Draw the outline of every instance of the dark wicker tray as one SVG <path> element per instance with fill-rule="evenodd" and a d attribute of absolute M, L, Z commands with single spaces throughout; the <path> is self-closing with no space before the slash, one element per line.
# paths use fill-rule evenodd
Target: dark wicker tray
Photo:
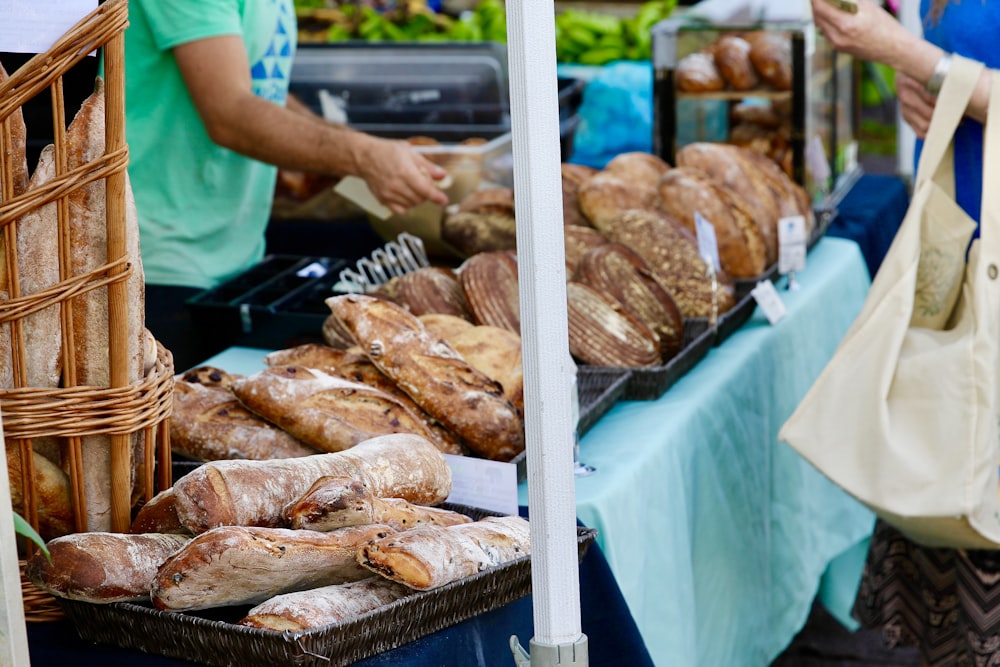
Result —
<path fill-rule="evenodd" d="M 531 594 L 530 556 L 525 557 L 427 592 L 418 592 L 345 622 L 296 633 L 284 633 L 240 626 L 235 623 L 247 613 L 248 606 L 230 607 L 187 613 L 159 611 L 146 604 L 120 603 L 98 605 L 70 600 L 60 600 L 68 617 L 82 639 L 210 665 L 250 667 L 271 667 L 289 665 L 340 667 L 374 656 Z M 597 530 L 577 527 L 578 556 L 581 560 L 596 536 Z M 469 508 L 460 508 L 475 519 L 491 514 Z"/>

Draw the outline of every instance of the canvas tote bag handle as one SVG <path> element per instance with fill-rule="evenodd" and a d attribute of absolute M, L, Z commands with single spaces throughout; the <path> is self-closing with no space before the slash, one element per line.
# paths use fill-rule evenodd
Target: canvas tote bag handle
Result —
<path fill-rule="evenodd" d="M 984 256 L 991 262 L 1000 261 L 1000 179 L 1000 125 L 1000 72 L 991 71 L 991 87 L 987 117 L 984 129 L 982 198 L 980 220 L 980 233 Z"/>
<path fill-rule="evenodd" d="M 954 179 L 950 148 L 955 131 L 961 122 L 984 67 L 984 64 L 953 54 L 949 70 L 936 101 L 931 120 L 920 157 L 914 187 L 914 193 L 929 179 L 936 182 L 950 194 L 954 193 Z"/>

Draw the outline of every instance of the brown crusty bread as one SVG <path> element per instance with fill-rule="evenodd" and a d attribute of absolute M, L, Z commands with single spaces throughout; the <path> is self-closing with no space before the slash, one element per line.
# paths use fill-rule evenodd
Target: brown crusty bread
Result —
<path fill-rule="evenodd" d="M 222 526 L 198 535 L 169 557 L 159 568 L 150 590 L 152 602 L 160 610 L 192 610 L 239 604 L 256 604 L 279 594 L 359 580 L 367 577 L 369 573 L 356 562 L 355 553 L 365 543 L 393 535 L 395 531 L 386 525 L 368 524 L 324 532 L 278 528 Z"/>
<path fill-rule="evenodd" d="M 174 452 L 196 461 L 207 461 L 225 459 L 257 459 L 288 458 L 315 454 L 318 450 L 298 440 L 291 434 L 255 414 L 242 404 L 232 390 L 224 387 L 189 382 L 175 377 L 172 412 L 170 423 L 171 447 Z M 239 378 L 231 377 L 234 383 Z"/>
<path fill-rule="evenodd" d="M 425 526 L 377 540 L 362 546 L 357 553 L 358 561 L 373 572 L 417 590 L 429 590 L 528 555 L 531 551 L 530 534 L 527 520 L 517 516 L 487 517 L 479 521 L 453 526 Z"/>
<path fill-rule="evenodd" d="M 18 108 L 6 118 L 6 124 L 10 133 L 7 140 L 8 161 L 11 167 L 10 180 L 6 180 L 4 174 L 0 173 L 0 201 L 7 201 L 24 193 L 28 186 L 29 177 L 26 156 L 26 145 L 27 135 L 22 110 Z M 0 388 L 9 388 L 14 386 L 14 374 L 11 341 L 11 328 L 7 322 L 0 326 Z M 9 300 L 9 279 L 6 262 L 5 239 L 0 234 L 0 299 Z M 9 75 L 0 63 L 0 84 L 9 79 Z"/>
<path fill-rule="evenodd" d="M 403 306 L 413 314 L 419 316 L 431 313 L 447 314 L 471 320 L 472 315 L 458 279 L 453 270 L 442 267 L 423 267 L 391 279 L 372 294 L 379 296 L 383 296 Z"/>
<path fill-rule="evenodd" d="M 368 384 L 350 381 L 321 371 L 300 366 L 282 366 L 269 368 L 233 382 L 233 392 L 243 406 L 311 447 L 324 452 L 341 451 L 376 436 L 393 433 L 413 433 L 425 437 L 443 451 L 451 451 L 450 445 L 440 439 L 437 432 L 429 427 L 426 420 L 392 395 Z"/>
<path fill-rule="evenodd" d="M 662 358 L 656 335 L 644 323 L 611 297 L 585 284 L 570 280 L 567 285 L 568 334 L 570 353 L 581 363 L 597 366 L 632 367 L 656 366 L 661 364 Z"/>
<path fill-rule="evenodd" d="M 297 632 L 317 628 L 351 619 L 411 594 L 412 590 L 402 585 L 377 576 L 371 576 L 360 581 L 322 587 L 276 596 L 250 609 L 247 615 L 237 623 L 243 626 L 280 632 Z"/>
<path fill-rule="evenodd" d="M 269 352 L 264 357 L 265 364 L 271 367 L 293 365 L 330 371 L 346 365 L 367 361 L 366 355 L 358 348 L 343 349 L 317 343 L 305 343 L 295 346 Z"/>
<path fill-rule="evenodd" d="M 398 497 L 421 505 L 435 505 L 445 501 L 451 490 L 451 471 L 442 453 L 425 438 L 412 434 L 392 434 L 371 439 L 341 452 L 289 459 L 261 461 L 221 461 L 205 463 L 177 480 L 173 486 L 179 519 L 189 532 L 196 534 L 221 525 L 265 526 L 279 527 L 285 525 L 283 511 L 290 500 L 302 496 L 317 479 L 326 476 L 345 476 L 360 480 L 379 497 Z"/>
<path fill-rule="evenodd" d="M 509 399 L 522 417 L 524 407 L 522 353 L 521 336 L 508 330 L 486 325 L 478 325 L 444 338 L 470 365 L 491 379 L 499 383 L 504 396 Z"/>
<path fill-rule="evenodd" d="M 607 235 L 622 212 L 632 209 L 655 209 L 657 201 L 656 189 L 648 187 L 641 183 L 634 183 L 615 173 L 607 171 L 601 171 L 585 181 L 580 186 L 578 192 L 579 205 L 590 224 L 599 231 Z"/>
<path fill-rule="evenodd" d="M 398 531 L 408 530 L 423 524 L 444 525 L 454 525 L 471 521 L 466 515 L 446 509 L 416 505 L 405 500 L 396 498 L 380 498 L 367 489 L 360 481 L 346 477 L 332 476 L 321 478 L 300 498 L 289 504 L 285 511 L 290 528 L 320 531 L 328 531 L 355 525 L 374 524 L 385 524 Z"/>
<path fill-rule="evenodd" d="M 170 534 L 139 534 L 96 532 L 75 533 L 54 539 L 46 543 L 51 558 L 37 550 L 27 562 L 25 572 L 30 581 L 43 590 L 59 597 L 99 604 L 133 601 L 149 601 L 151 587 L 159 567 L 174 553 L 190 540 L 189 536 Z"/>
<path fill-rule="evenodd" d="M 69 533 L 74 530 L 70 483 L 69 477 L 62 469 L 40 453 L 32 451 L 34 494 L 38 509 L 39 534 L 46 540 Z M 6 441 L 5 446 L 7 465 L 7 472 L 13 510 L 25 515 L 24 494 L 22 485 L 21 448 L 12 441 Z"/>
<path fill-rule="evenodd" d="M 525 449 L 523 425 L 513 404 L 505 397 L 499 384 L 471 366 L 448 344 L 429 335 L 418 318 L 396 304 L 367 296 L 354 294 L 328 298 L 325 302 L 347 327 L 374 364 L 426 411 L 449 430 L 462 438 L 468 447 L 481 456 L 495 460 L 508 461 Z"/>
<path fill-rule="evenodd" d="M 188 534 L 188 532 L 180 522 L 176 509 L 176 499 L 173 492 L 173 488 L 169 487 L 155 495 L 140 507 L 130 527 L 130 532 L 134 534 L 152 533 L 171 534 Z"/>
<path fill-rule="evenodd" d="M 520 334 L 520 309 L 516 256 L 506 252 L 483 252 L 468 258 L 459 269 L 459 278 L 474 320 L 478 324 L 495 326 Z"/>
<path fill-rule="evenodd" d="M 655 191 L 662 176 L 671 169 L 671 165 L 661 158 L 653 154 L 641 151 L 631 151 L 616 155 L 604 167 L 603 172 L 616 176 L 632 186 L 641 188 L 655 198 Z"/>
<path fill-rule="evenodd" d="M 582 182 L 597 172 L 594 168 L 584 165 L 562 162 L 561 167 L 561 174 L 563 202 L 563 212 L 564 226 L 576 226 L 589 227 L 590 223 L 586 218 L 580 208 L 578 194 L 579 187 Z"/>
<path fill-rule="evenodd" d="M 418 316 L 420 320 L 429 334 L 447 340 L 453 336 L 476 325 L 468 320 L 454 316 L 434 313 Z"/>

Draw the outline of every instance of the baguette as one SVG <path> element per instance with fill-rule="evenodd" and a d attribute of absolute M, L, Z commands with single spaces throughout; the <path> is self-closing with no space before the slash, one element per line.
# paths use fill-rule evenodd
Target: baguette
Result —
<path fill-rule="evenodd" d="M 256 604 L 279 594 L 359 580 L 367 577 L 368 573 L 356 560 L 355 553 L 362 544 L 389 536 L 394 532 L 389 526 L 371 524 L 344 528 L 329 533 L 278 528 L 223 526 L 198 535 L 164 562 L 156 575 L 151 591 L 152 604 L 162 610 L 192 610 L 239 604 Z"/>
<path fill-rule="evenodd" d="M 523 425 L 515 407 L 503 394 L 499 384 L 471 366 L 448 343 L 429 336 L 419 319 L 398 305 L 379 299 L 354 294 L 328 298 L 325 302 L 348 328 L 375 365 L 436 420 L 463 439 L 470 449 L 487 458 L 504 461 L 510 460 L 524 449 Z"/>
<path fill-rule="evenodd" d="M 72 532 L 74 528 L 69 477 L 61 468 L 39 453 L 32 451 L 32 459 L 34 474 L 34 494 L 38 507 L 39 533 L 45 539 L 50 539 Z M 13 509 L 24 515 L 24 496 L 22 486 L 21 449 L 10 440 L 6 443 L 7 471 Z"/>
<path fill-rule="evenodd" d="M 358 561 L 373 572 L 417 590 L 430 590 L 530 554 L 530 534 L 527 520 L 517 516 L 491 517 L 467 524 L 445 527 L 428 525 L 374 541 L 361 547 L 357 553 Z"/>
<path fill-rule="evenodd" d="M 180 522 L 176 508 L 176 499 L 172 487 L 164 490 L 157 494 L 143 505 L 138 511 L 130 527 L 130 532 L 134 534 L 152 533 L 171 534 L 184 534 L 188 532 Z"/>
<path fill-rule="evenodd" d="M 239 621 L 238 625 L 281 632 L 299 632 L 345 621 L 404 597 L 412 593 L 409 588 L 380 577 L 373 576 L 359 581 L 323 587 L 276 596 L 250 609 L 246 617 Z"/>
<path fill-rule="evenodd" d="M 349 477 L 322 477 L 300 498 L 289 505 L 285 512 L 289 526 L 294 529 L 304 529 L 324 532 L 349 526 L 369 524 L 385 524 L 397 531 L 407 530 L 423 524 L 442 525 L 454 525 L 470 522 L 470 518 L 458 512 L 437 508 L 415 505 L 405 500 L 396 498 L 380 498 L 372 493 L 359 481 Z"/>
<path fill-rule="evenodd" d="M 338 378 L 318 370 L 297 366 L 269 368 L 233 382 L 233 392 L 244 406 L 313 448 L 326 452 L 342 451 L 370 438 L 392 433 L 414 433 L 423 436 L 443 450 L 446 446 L 420 415 L 389 394 L 369 385 Z"/>
<path fill-rule="evenodd" d="M 268 461 L 220 461 L 207 463 L 188 473 L 174 484 L 179 519 L 188 531 L 197 534 L 221 525 L 267 526 L 284 526 L 284 508 L 291 500 L 301 497 L 319 477 L 343 475 L 359 480 L 380 497 L 399 497 L 420 505 L 441 504 L 451 492 L 451 472 L 442 454 L 427 439 L 411 434 L 392 434 L 371 439 L 342 452 Z"/>
<path fill-rule="evenodd" d="M 11 166 L 10 179 L 7 183 L 4 174 L 0 173 L 0 201 L 5 202 L 24 193 L 28 186 L 28 169 L 26 157 L 26 145 L 27 135 L 22 109 L 18 108 L 6 118 L 6 126 L 9 130 L 9 134 L 5 139 L 5 144 Z M 9 323 L 2 323 L 0 327 L 0 388 L 10 388 L 14 386 L 13 352 L 11 337 L 11 328 Z M 0 300 L 9 300 L 9 278 L 6 260 L 6 247 L 4 235 L 0 233 Z M 0 84 L 10 78 L 0 63 Z"/>
<path fill-rule="evenodd" d="M 70 534 L 50 541 L 47 545 L 51 560 L 41 551 L 36 551 L 28 561 L 25 570 L 27 577 L 38 587 L 56 596 L 94 603 L 105 603 L 149 600 L 151 586 L 162 563 L 191 539 L 187 536 L 159 534 L 132 534 L 97 532 Z"/>

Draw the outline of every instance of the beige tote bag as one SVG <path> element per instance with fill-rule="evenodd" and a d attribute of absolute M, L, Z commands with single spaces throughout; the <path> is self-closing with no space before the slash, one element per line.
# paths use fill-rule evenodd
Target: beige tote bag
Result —
<path fill-rule="evenodd" d="M 913 540 L 926 545 L 974 548 L 1000 548 L 1000 441 L 998 402 L 1000 313 L 1000 80 L 994 75 L 984 147 L 984 180 L 980 237 L 965 254 L 976 225 L 955 202 L 950 142 L 984 67 L 972 61 L 955 56 L 940 93 L 920 160 L 911 205 L 873 283 L 861 312 L 822 373 L 778 435 L 829 478 Z"/>

